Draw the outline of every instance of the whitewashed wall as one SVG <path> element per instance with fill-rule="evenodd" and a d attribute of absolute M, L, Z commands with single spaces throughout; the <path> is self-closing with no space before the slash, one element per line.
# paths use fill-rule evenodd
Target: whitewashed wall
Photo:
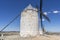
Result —
<path fill-rule="evenodd" d="M 20 27 L 20 34 L 22 37 L 35 36 L 38 34 L 38 15 L 37 10 L 35 10 L 30 4 L 27 8 L 27 9 L 24 10 L 21 14 Z M 28 10 L 28 9 L 32 9 L 33 10 Z"/>

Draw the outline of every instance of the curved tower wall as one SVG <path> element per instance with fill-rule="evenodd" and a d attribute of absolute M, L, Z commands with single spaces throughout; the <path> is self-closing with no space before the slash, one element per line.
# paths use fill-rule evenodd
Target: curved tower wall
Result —
<path fill-rule="evenodd" d="M 38 34 L 38 13 L 36 9 L 33 9 L 31 5 L 29 5 L 27 10 L 26 8 L 21 14 L 20 27 L 20 34 L 22 37 L 35 36 Z"/>

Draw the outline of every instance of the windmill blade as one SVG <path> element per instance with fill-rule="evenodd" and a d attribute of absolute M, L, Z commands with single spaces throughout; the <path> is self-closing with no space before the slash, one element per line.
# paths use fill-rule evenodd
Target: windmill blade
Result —
<path fill-rule="evenodd" d="M 40 0 L 40 12 L 42 12 L 42 1 L 44 0 Z"/>
<path fill-rule="evenodd" d="M 41 25 L 42 23 L 42 0 L 40 0 L 40 13 Z"/>
<path fill-rule="evenodd" d="M 40 0 L 40 16 L 41 24 L 42 32 L 44 29 L 42 22 L 42 0 Z"/>
<path fill-rule="evenodd" d="M 47 16 L 43 14 L 42 9 L 42 1 L 44 0 L 40 0 L 40 17 L 42 21 L 42 16 L 48 21 L 50 22 L 50 20 Z"/>
<path fill-rule="evenodd" d="M 49 22 L 50 22 L 50 19 L 44 14 L 42 14 L 43 17 Z"/>
<path fill-rule="evenodd" d="M 21 15 L 19 13 L 15 18 L 6 25 L 1 31 L 2 31 L 6 28 L 13 22 Z"/>
<path fill-rule="evenodd" d="M 44 0 L 40 0 L 40 15 L 41 23 L 41 27 L 44 35 L 45 31 L 42 20 L 43 13 L 42 10 L 42 1 Z"/>
<path fill-rule="evenodd" d="M 41 26 L 42 28 L 42 0 L 40 0 L 40 14 Z"/>
<path fill-rule="evenodd" d="M 43 32 L 45 32 L 45 30 L 43 25 L 43 23 L 41 27 Z"/>
<path fill-rule="evenodd" d="M 46 29 L 45 31 L 42 20 L 42 16 L 48 21 L 50 22 L 50 20 L 47 16 L 43 14 L 42 9 L 42 4 L 43 0 L 40 0 L 40 14 L 41 26 L 43 33 L 44 35 L 46 33 Z"/>

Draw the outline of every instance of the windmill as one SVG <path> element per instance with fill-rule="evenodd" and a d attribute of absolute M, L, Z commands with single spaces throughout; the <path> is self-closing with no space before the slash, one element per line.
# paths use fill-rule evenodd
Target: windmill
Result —
<path fill-rule="evenodd" d="M 45 30 L 43 26 L 42 19 L 42 15 L 49 23 L 50 21 L 50 20 L 47 16 L 43 14 L 42 9 L 42 1 L 44 0 L 40 0 L 40 10 L 38 10 L 38 12 L 40 11 L 40 15 L 41 27 L 43 32 L 45 32 Z M 13 22 L 21 15 L 19 13 L 15 18 L 6 25 L 1 31 L 2 31 L 7 27 Z M 36 6 L 37 8 L 38 9 L 38 6 Z"/>
<path fill-rule="evenodd" d="M 40 7 L 39 9 L 37 4 L 36 7 L 38 10 L 37 12 L 40 12 L 40 18 L 41 28 L 43 32 L 43 34 L 46 33 L 46 29 L 45 31 L 42 20 L 43 16 L 49 23 L 50 21 L 50 19 L 44 14 L 43 13 L 42 8 L 42 4 L 43 0 L 40 0 Z"/>

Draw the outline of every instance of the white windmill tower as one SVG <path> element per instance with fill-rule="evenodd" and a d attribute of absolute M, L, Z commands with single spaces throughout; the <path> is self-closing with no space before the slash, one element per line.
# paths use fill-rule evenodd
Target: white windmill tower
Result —
<path fill-rule="evenodd" d="M 35 8 L 30 5 L 32 4 L 30 4 L 22 11 L 21 15 L 20 26 L 20 33 L 21 37 L 34 36 L 36 36 L 38 33 L 38 12 L 36 11 L 39 11 Z"/>

